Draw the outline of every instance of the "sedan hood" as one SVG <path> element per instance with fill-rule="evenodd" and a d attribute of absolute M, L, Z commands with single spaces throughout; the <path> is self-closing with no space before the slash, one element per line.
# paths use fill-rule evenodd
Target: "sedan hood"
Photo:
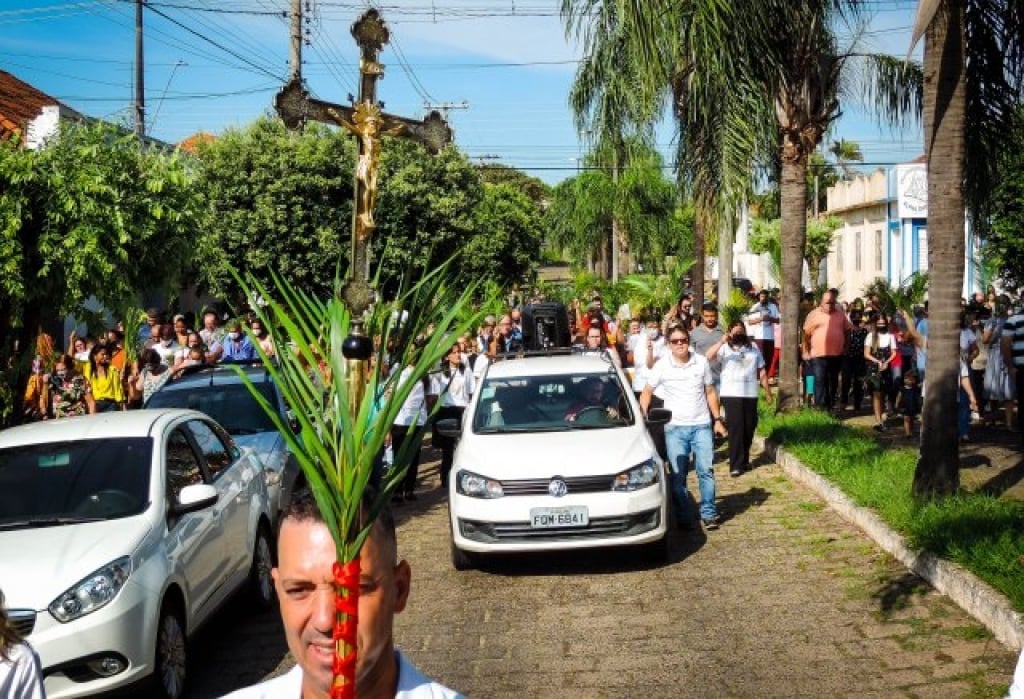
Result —
<path fill-rule="evenodd" d="M 118 558 L 135 552 L 148 532 L 148 525 L 144 514 L 133 517 L 81 524 L 32 528 L 0 532 L 0 586 L 3 590 L 8 608 L 28 608 L 38 611 L 44 610 L 59 595 L 94 571 Z"/>
<path fill-rule="evenodd" d="M 275 465 L 273 455 L 283 449 L 283 440 L 280 434 L 275 431 L 234 436 L 233 438 L 237 445 L 251 449 L 264 465 L 270 466 Z"/>
<path fill-rule="evenodd" d="M 455 468 L 463 468 L 498 480 L 548 478 L 556 475 L 567 477 L 590 475 L 611 475 L 636 465 L 657 455 L 643 425 L 629 428 L 579 429 L 568 431 L 532 433 L 476 434 L 461 440 L 455 460 Z"/>

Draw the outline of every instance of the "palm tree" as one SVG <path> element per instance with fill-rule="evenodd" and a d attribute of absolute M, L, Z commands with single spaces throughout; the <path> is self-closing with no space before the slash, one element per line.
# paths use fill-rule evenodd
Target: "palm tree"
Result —
<path fill-rule="evenodd" d="M 834 0 L 818 0 L 796 3 L 780 0 L 705 0 L 685 4 L 668 0 L 562 0 L 568 26 L 578 28 L 590 53 L 598 53 L 597 43 L 612 36 L 619 51 L 613 71 L 589 76 L 594 85 L 628 76 L 635 87 L 629 99 L 658 101 L 666 85 L 670 87 L 679 128 L 678 173 L 683 189 L 694 196 L 699 231 L 714 230 L 736 210 L 750 189 L 752 168 L 781 161 L 783 332 L 795 348 L 798 336 L 798 309 L 806 238 L 807 160 L 839 113 L 839 97 L 848 86 L 841 84 L 842 68 L 855 56 L 838 52 L 832 28 L 840 13 Z M 799 406 L 800 390 L 795 353 L 785 353 L 781 368 L 779 409 Z M 892 89 L 870 93 L 888 98 L 887 105 L 914 107 L 913 91 Z M 899 74 L 893 70 L 868 82 L 871 87 Z M 694 252 L 703 253 L 700 234 Z M 630 114 L 642 113 L 631 107 Z"/>
<path fill-rule="evenodd" d="M 955 493 L 959 485 L 959 456 L 955 423 L 959 361 L 957 325 L 964 272 L 964 214 L 966 205 L 975 231 L 984 230 L 986 194 L 992 190 L 996 158 L 1012 131 L 1013 109 L 1019 102 L 1024 73 L 1024 27 L 1019 3 L 1014 0 L 920 0 L 910 48 L 924 35 L 924 139 L 927 162 L 929 214 L 929 266 L 931 281 L 929 293 L 928 383 L 930 388 L 925 399 L 920 450 L 912 490 L 923 498 Z"/>
<path fill-rule="evenodd" d="M 863 154 L 859 146 L 856 142 L 843 139 L 837 141 L 833 141 L 829 150 L 834 159 L 838 174 L 840 180 L 848 180 L 852 179 L 855 173 L 851 163 L 858 162 L 863 162 Z"/>

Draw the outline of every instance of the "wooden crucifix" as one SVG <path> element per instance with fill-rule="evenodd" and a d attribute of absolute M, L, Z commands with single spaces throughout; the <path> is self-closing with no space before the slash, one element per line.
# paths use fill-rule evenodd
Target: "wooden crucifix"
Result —
<path fill-rule="evenodd" d="M 341 295 L 352 312 L 354 322 L 361 325 L 361 317 L 373 301 L 373 292 L 368 283 L 369 267 L 369 245 L 376 226 L 373 214 L 376 200 L 381 141 L 384 136 L 406 138 L 420 143 L 432 153 L 437 153 L 452 141 L 452 133 L 443 117 L 436 110 L 420 121 L 384 113 L 376 99 L 376 82 L 384 73 L 383 65 L 378 61 L 379 53 L 389 40 L 389 30 L 376 9 L 369 9 L 352 25 L 351 32 L 361 52 L 359 67 L 361 77 L 358 100 L 351 107 L 310 98 L 299 77 L 292 79 L 275 97 L 275 109 L 288 128 L 299 129 L 308 119 L 338 125 L 358 136 L 358 157 L 355 175 L 352 232 L 352 253 L 348 278 Z"/>

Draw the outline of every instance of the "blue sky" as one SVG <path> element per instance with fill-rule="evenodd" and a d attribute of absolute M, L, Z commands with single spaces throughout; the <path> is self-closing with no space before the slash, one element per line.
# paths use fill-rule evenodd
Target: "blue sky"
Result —
<path fill-rule="evenodd" d="M 377 92 L 390 113 L 422 117 L 425 103 L 468 103 L 468 108 L 449 112 L 458 145 L 472 158 L 521 168 L 552 184 L 574 174 L 583 151 L 566 100 L 581 50 L 566 38 L 559 12 L 560 0 L 392 0 L 379 6 L 393 38 L 380 57 L 387 70 Z M 147 132 L 173 143 L 201 130 L 214 133 L 246 125 L 270 108 L 274 94 L 288 76 L 288 0 L 152 0 L 144 13 Z M 132 114 L 135 37 L 133 0 L 4 0 L 0 5 L 0 67 L 89 116 L 129 122 Z M 322 99 L 347 103 L 347 94 L 356 92 L 357 50 L 348 28 L 369 3 L 338 0 L 303 0 L 313 10 L 308 21 L 303 73 L 312 92 Z M 829 138 L 859 141 L 870 168 L 910 160 L 922 152 L 918 128 L 897 134 L 878 126 L 850 103 Z M 861 41 L 864 50 L 906 54 L 914 5 L 910 0 L 866 0 L 874 14 Z M 660 129 L 659 148 L 671 154 L 671 124 Z"/>

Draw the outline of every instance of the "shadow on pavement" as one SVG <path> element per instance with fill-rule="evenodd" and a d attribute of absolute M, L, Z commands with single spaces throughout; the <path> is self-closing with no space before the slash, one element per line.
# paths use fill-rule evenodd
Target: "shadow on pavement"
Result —
<path fill-rule="evenodd" d="M 871 597 L 878 601 L 880 611 L 887 616 L 891 613 L 908 607 L 910 598 L 926 594 L 932 589 L 923 579 L 912 573 L 907 572 L 895 577 L 885 580 L 880 588 Z"/>
<path fill-rule="evenodd" d="M 743 514 L 753 507 L 759 506 L 765 503 L 770 496 L 769 492 L 759 487 L 750 487 L 747 491 L 727 494 L 718 498 L 718 508 L 723 520 L 728 521 Z"/>

